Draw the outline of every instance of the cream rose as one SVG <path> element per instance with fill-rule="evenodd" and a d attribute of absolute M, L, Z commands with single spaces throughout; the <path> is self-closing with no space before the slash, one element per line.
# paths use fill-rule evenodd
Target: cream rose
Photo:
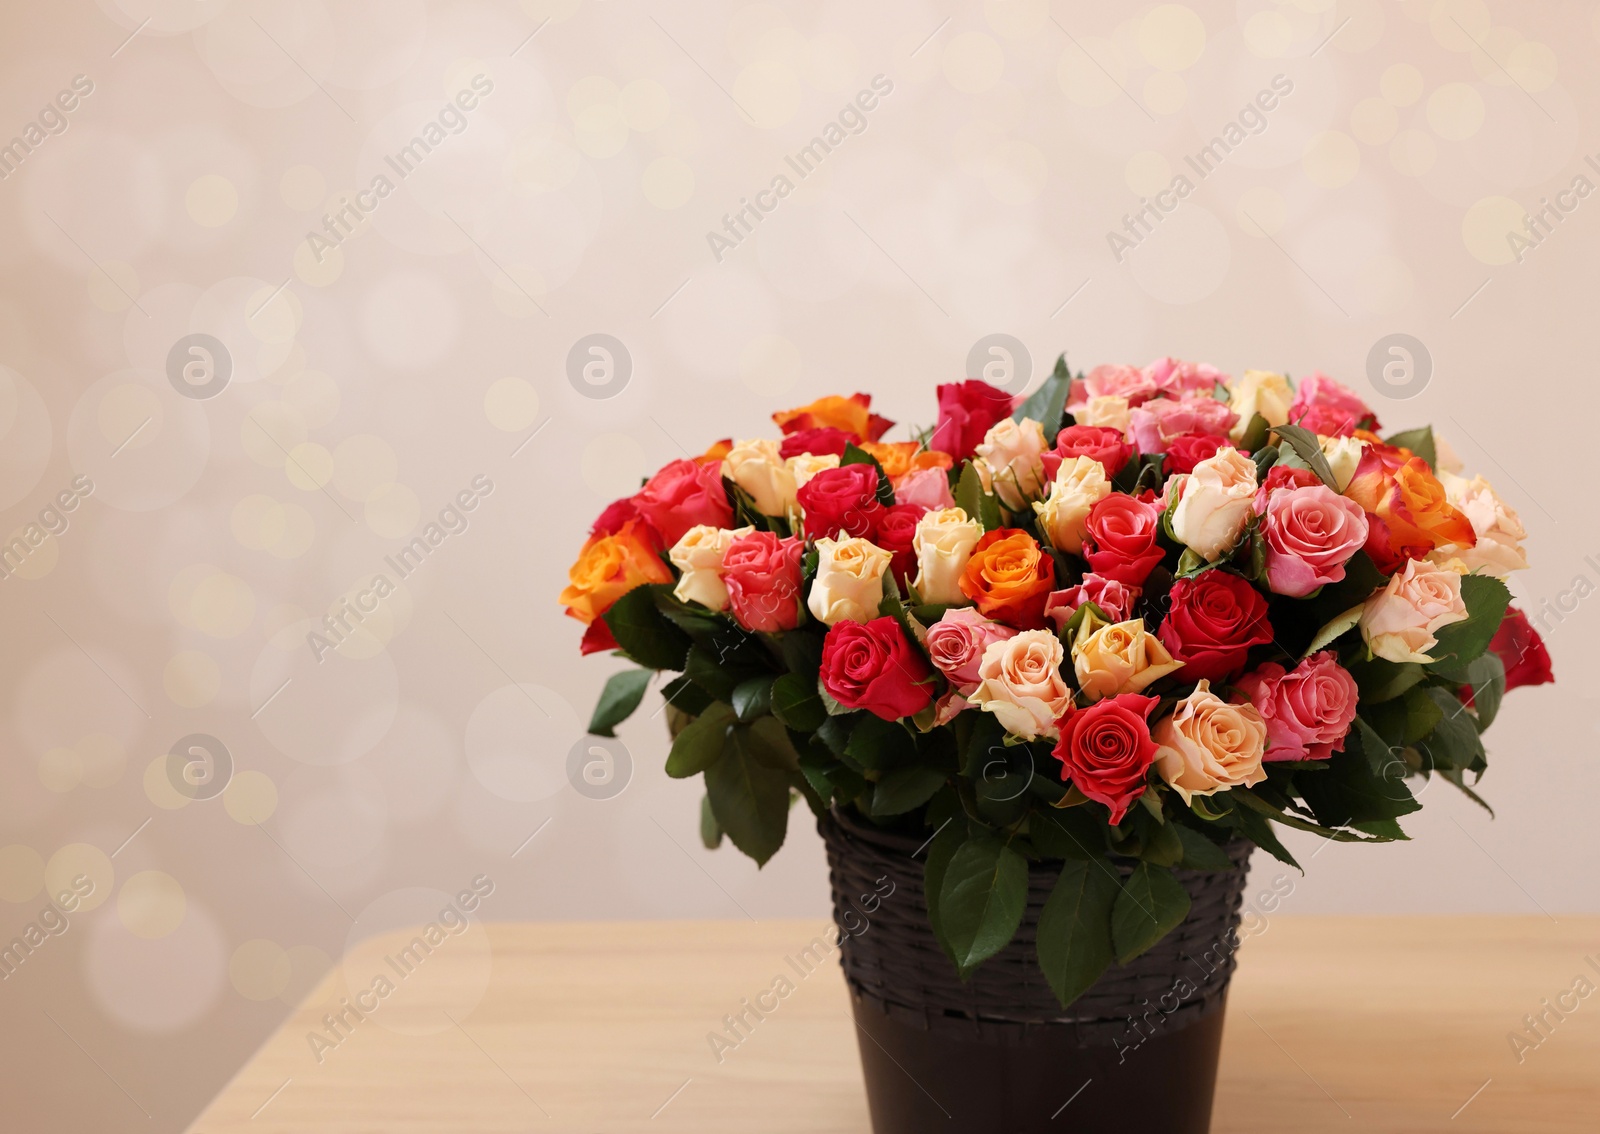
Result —
<path fill-rule="evenodd" d="M 734 539 L 750 534 L 754 529 L 748 526 L 735 530 L 723 529 L 708 525 L 697 525 L 686 532 L 669 551 L 669 560 L 681 573 L 673 593 L 682 602 L 697 602 L 713 611 L 722 611 L 728 607 L 728 593 L 723 580 L 723 556 Z"/>
<path fill-rule="evenodd" d="M 797 489 L 794 475 L 781 456 L 778 442 L 771 439 L 756 439 L 740 442 L 732 447 L 723 459 L 722 474 L 750 495 L 757 510 L 766 515 L 783 517 L 794 503 Z"/>
<path fill-rule="evenodd" d="M 1288 423 L 1293 393 L 1286 378 L 1281 374 L 1257 370 L 1248 370 L 1231 383 L 1229 409 L 1239 416 L 1229 435 L 1236 443 L 1244 437 L 1254 414 L 1260 414 L 1270 427 Z"/>
<path fill-rule="evenodd" d="M 1251 787 L 1267 778 L 1261 763 L 1267 740 L 1267 725 L 1253 704 L 1231 704 L 1211 693 L 1208 680 L 1201 680 L 1194 691 L 1176 705 L 1173 714 L 1159 722 L 1152 730 L 1152 737 L 1159 746 L 1155 761 L 1159 775 L 1188 803 L 1197 795 L 1208 795 L 1237 786 Z"/>
<path fill-rule="evenodd" d="M 1183 663 L 1175 661 L 1161 640 L 1148 632 L 1140 618 L 1111 624 L 1100 623 L 1091 614 L 1080 624 L 1071 652 L 1080 691 L 1087 702 L 1122 693 L 1139 692 L 1158 679 L 1181 668 Z"/>
<path fill-rule="evenodd" d="M 968 605 L 970 601 L 960 589 L 959 581 L 976 544 L 983 534 L 982 524 L 968 518 L 963 508 L 954 507 L 927 512 L 919 519 L 914 532 L 912 544 L 918 567 L 913 585 L 924 603 Z"/>
<path fill-rule="evenodd" d="M 884 593 L 883 577 L 893 557 L 891 553 L 860 537 L 849 537 L 839 540 L 823 537 L 814 542 L 820 558 L 808 601 L 808 609 L 820 621 L 829 626 L 844 620 L 865 622 L 877 617 Z"/>
<path fill-rule="evenodd" d="M 1347 488 L 1358 467 L 1367 442 L 1355 437 L 1338 437 L 1318 436 L 1319 445 L 1335 478 L 1336 490 L 1341 493 Z"/>
<path fill-rule="evenodd" d="M 1454 570 L 1424 561 L 1408 560 L 1403 571 L 1391 577 L 1387 585 L 1365 602 L 1359 621 L 1362 635 L 1374 655 L 1396 663 L 1413 662 L 1425 663 L 1433 660 L 1427 653 L 1436 643 L 1435 632 L 1444 626 L 1468 618 L 1461 594 L 1461 575 Z"/>
<path fill-rule="evenodd" d="M 1208 561 L 1216 560 L 1235 545 L 1251 518 L 1257 485 L 1255 463 L 1236 449 L 1223 447 L 1215 455 L 1196 464 L 1192 473 L 1181 479 L 1179 500 L 1171 515 L 1172 532 L 1176 538 Z"/>
<path fill-rule="evenodd" d="M 1464 470 L 1464 463 L 1453 448 L 1443 436 L 1435 432 L 1434 436 L 1435 454 L 1435 470 L 1459 474 Z"/>
<path fill-rule="evenodd" d="M 796 491 L 802 487 L 818 473 L 824 470 L 839 467 L 841 459 L 837 454 L 815 454 L 803 453 L 787 458 L 785 465 L 793 477 Z"/>
<path fill-rule="evenodd" d="M 1079 425 L 1117 429 L 1126 439 L 1131 433 L 1131 411 L 1127 397 L 1115 395 L 1102 395 L 1088 399 L 1081 410 L 1074 412 L 1074 422 Z"/>
<path fill-rule="evenodd" d="M 1077 554 L 1081 552 L 1087 518 L 1093 506 L 1110 494 L 1112 487 L 1105 473 L 1105 466 L 1098 460 L 1085 456 L 1077 456 L 1060 464 L 1046 500 L 1031 505 L 1039 517 L 1041 528 L 1057 549 Z"/>
<path fill-rule="evenodd" d="M 1050 630 L 1029 630 L 988 645 L 979 667 L 979 684 L 967 700 L 993 714 L 1008 733 L 1030 740 L 1040 737 L 1059 738 L 1057 720 L 1066 713 L 1072 701 L 1072 691 L 1059 672 L 1065 656 L 1061 642 Z"/>
<path fill-rule="evenodd" d="M 1437 473 L 1449 502 L 1467 516 L 1477 537 L 1476 544 L 1469 548 L 1447 546 L 1432 553 L 1429 558 L 1440 565 L 1456 558 L 1468 571 L 1479 569 L 1501 578 L 1515 570 L 1528 568 L 1528 562 L 1521 543 L 1527 534 L 1516 511 L 1498 495 L 1487 480 L 1480 475 L 1469 480 L 1447 471 Z"/>
<path fill-rule="evenodd" d="M 1022 508 L 1025 502 L 1043 494 L 1045 476 L 1041 456 L 1048 447 L 1041 424 L 1026 417 L 1019 422 L 1004 417 L 989 429 L 975 450 L 979 472 L 986 488 L 994 492 L 1006 506 L 1014 511 Z"/>

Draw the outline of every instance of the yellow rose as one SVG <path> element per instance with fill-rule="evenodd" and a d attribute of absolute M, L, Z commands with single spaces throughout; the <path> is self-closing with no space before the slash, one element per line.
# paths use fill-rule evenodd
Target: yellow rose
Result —
<path fill-rule="evenodd" d="M 841 458 L 835 454 L 815 454 L 803 453 L 787 458 L 785 465 L 793 477 L 796 490 L 802 487 L 818 473 L 824 470 L 839 467 Z"/>
<path fill-rule="evenodd" d="M 1259 413 L 1271 427 L 1288 423 L 1293 393 L 1286 378 L 1281 374 L 1257 370 L 1248 370 L 1231 383 L 1229 409 L 1239 417 L 1229 436 L 1237 443 L 1243 438 L 1254 415 Z"/>
<path fill-rule="evenodd" d="M 1362 439 L 1354 437 L 1336 437 L 1318 436 L 1319 445 L 1335 477 L 1336 490 L 1342 494 L 1353 478 L 1360 463 L 1363 451 L 1367 443 Z"/>
<path fill-rule="evenodd" d="M 794 475 L 780 455 L 778 442 L 771 439 L 757 439 L 740 442 L 732 447 L 723 459 L 722 474 L 750 495 L 758 512 L 770 516 L 784 516 L 794 503 L 797 489 Z"/>
<path fill-rule="evenodd" d="M 728 593 L 723 581 L 723 557 L 729 544 L 735 539 L 751 533 L 754 529 L 748 526 L 736 530 L 722 529 L 709 525 L 698 525 L 689 529 L 669 551 L 669 559 L 681 574 L 673 593 L 682 602 L 697 602 L 711 610 L 720 612 L 728 606 Z"/>
<path fill-rule="evenodd" d="M 1147 631 L 1141 618 L 1113 624 L 1101 623 L 1091 613 L 1081 622 L 1072 646 L 1073 665 L 1079 688 L 1087 702 L 1123 693 L 1139 692 L 1160 678 L 1181 668 L 1183 663 L 1175 660 L 1160 639 Z"/>
<path fill-rule="evenodd" d="M 1171 516 L 1172 533 L 1178 540 L 1209 561 L 1216 560 L 1234 547 L 1251 518 L 1257 486 L 1255 463 L 1236 449 L 1223 447 L 1213 456 L 1198 463 L 1189 476 L 1173 478 L 1181 494 Z"/>
<path fill-rule="evenodd" d="M 877 617 L 884 593 L 883 577 L 893 557 L 891 553 L 860 537 L 849 537 L 839 540 L 823 537 L 814 542 L 820 558 L 808 601 L 808 609 L 820 621 L 829 626 L 844 620 L 865 622 Z"/>
<path fill-rule="evenodd" d="M 928 511 L 917 522 L 912 544 L 919 570 L 913 584 L 923 602 L 966 605 L 970 602 L 960 589 L 960 579 L 976 544 L 983 534 L 983 527 L 976 521 L 969 518 L 961 507 Z"/>
<path fill-rule="evenodd" d="M 1131 411 L 1126 397 L 1114 395 L 1101 395 L 1089 399 L 1080 411 L 1074 414 L 1075 424 L 1116 429 L 1126 438 L 1130 434 L 1131 422 Z"/>
<path fill-rule="evenodd" d="M 1034 502 L 1033 509 L 1039 515 L 1041 528 L 1057 549 L 1075 554 L 1081 553 L 1087 518 L 1094 505 L 1111 493 L 1112 488 L 1101 462 L 1085 455 L 1062 461 L 1051 485 L 1049 496 L 1043 502 Z"/>
<path fill-rule="evenodd" d="M 1262 764 L 1268 729 L 1258 710 L 1251 704 L 1229 704 L 1210 692 L 1209 681 L 1201 679 L 1194 691 L 1176 705 L 1173 714 L 1159 722 L 1152 731 L 1152 737 L 1159 746 L 1155 761 L 1159 775 L 1188 803 L 1197 795 L 1208 795 L 1237 786 L 1250 787 L 1267 779 Z"/>
<path fill-rule="evenodd" d="M 990 642 L 979 665 L 979 685 L 967 700 L 994 715 L 1007 732 L 1029 740 L 1040 737 L 1059 738 L 1058 721 L 1068 710 L 1074 695 L 1058 671 L 1063 660 L 1063 647 L 1054 633 L 1044 630 L 1025 630 L 1010 638 Z"/>
<path fill-rule="evenodd" d="M 975 449 L 978 468 L 986 489 L 993 491 L 1007 507 L 1015 511 L 1021 509 L 1026 502 L 1044 493 L 1044 471 L 1041 456 L 1048 447 L 1041 424 L 1033 419 L 1024 418 L 1020 422 L 1005 417 L 991 427 Z"/>

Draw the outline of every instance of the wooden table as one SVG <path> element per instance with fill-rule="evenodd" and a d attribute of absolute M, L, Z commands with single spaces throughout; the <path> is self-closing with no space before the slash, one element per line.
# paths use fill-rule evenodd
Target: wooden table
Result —
<path fill-rule="evenodd" d="M 493 952 L 443 944 L 415 977 L 400 977 L 386 1000 L 316 1062 L 308 1035 L 358 980 L 336 970 L 191 1128 L 197 1133 L 299 1134 L 373 1132 L 695 1132 L 737 1130 L 760 1134 L 865 1134 L 869 1130 L 845 988 L 835 960 L 802 978 L 785 962 L 826 927 L 823 922 L 507 924 L 476 928 Z M 1277 917 L 1245 943 L 1229 1009 L 1213 1131 L 1592 1132 L 1600 1129 L 1600 994 L 1584 1001 L 1519 1061 L 1508 1038 L 1585 975 L 1600 988 L 1600 917 Z M 798 988 L 719 1064 L 706 1037 L 782 973 Z M 405 938 L 378 942 L 372 956 L 396 956 Z"/>

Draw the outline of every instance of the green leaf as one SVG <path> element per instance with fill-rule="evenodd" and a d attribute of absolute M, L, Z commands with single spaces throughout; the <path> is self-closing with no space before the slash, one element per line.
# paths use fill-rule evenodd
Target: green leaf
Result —
<path fill-rule="evenodd" d="M 797 674 L 814 684 L 820 668 L 825 635 L 805 629 L 786 632 L 780 635 L 780 651 L 785 665 L 792 673 Z"/>
<path fill-rule="evenodd" d="M 886 774 L 876 784 L 871 803 L 872 816 L 879 817 L 902 814 L 925 804 L 947 781 L 949 773 L 937 768 L 914 765 L 897 769 Z"/>
<path fill-rule="evenodd" d="M 1355 663 L 1349 666 L 1349 671 L 1356 681 L 1359 689 L 1361 703 L 1368 704 L 1385 701 L 1402 695 L 1406 690 L 1419 683 L 1427 675 L 1420 664 L 1410 662 L 1398 663 L 1375 657 L 1368 660 Z"/>
<path fill-rule="evenodd" d="M 728 735 L 735 720 L 732 707 L 716 701 L 680 732 L 672 744 L 666 764 L 666 771 L 672 778 L 686 778 L 704 771 L 716 763 L 722 756 Z"/>
<path fill-rule="evenodd" d="M 1478 728 L 1457 696 L 1451 691 L 1431 686 L 1427 692 L 1441 710 L 1440 719 L 1431 733 L 1418 746 L 1425 750 L 1434 767 L 1442 771 L 1455 770 L 1481 772 L 1488 766 Z"/>
<path fill-rule="evenodd" d="M 761 676 L 740 681 L 731 692 L 731 703 L 741 722 L 750 722 L 768 713 L 770 709 L 774 680 L 771 676 Z"/>
<path fill-rule="evenodd" d="M 1431 426 L 1424 426 L 1416 429 L 1395 434 L 1386 439 L 1387 444 L 1407 449 L 1417 456 L 1423 458 L 1431 469 L 1436 468 L 1436 444 Z"/>
<path fill-rule="evenodd" d="M 1257 413 L 1252 415 L 1238 446 L 1244 452 L 1254 453 L 1262 448 L 1265 444 L 1271 427 L 1265 418 L 1261 414 Z"/>
<path fill-rule="evenodd" d="M 743 726 L 728 729 L 722 758 L 705 769 L 705 784 L 714 817 L 736 847 L 762 865 L 780 848 L 786 836 L 790 791 L 788 773 L 780 768 L 773 767 L 756 755 L 761 745 L 750 743 L 752 730 Z"/>
<path fill-rule="evenodd" d="M 1258 483 L 1264 481 L 1269 470 L 1277 463 L 1280 453 L 1278 448 L 1271 444 L 1251 449 L 1252 459 L 1256 466 Z"/>
<path fill-rule="evenodd" d="M 924 874 L 924 891 L 930 923 L 936 939 L 952 963 L 959 963 L 943 929 L 939 898 L 948 868 L 956 852 L 966 842 L 967 834 L 965 824 L 957 819 L 950 819 L 938 830 L 928 846 Z"/>
<path fill-rule="evenodd" d="M 714 850 L 719 848 L 724 837 L 723 832 L 712 810 L 709 795 L 703 795 L 701 804 L 700 827 L 700 832 L 702 843 L 707 849 Z"/>
<path fill-rule="evenodd" d="M 1110 928 L 1113 906 L 1119 894 L 1119 884 L 1095 863 L 1068 860 L 1041 912 L 1037 930 L 1037 951 L 1040 967 L 1063 1009 L 1068 1006 L 1096 982 L 1114 958 Z"/>
<path fill-rule="evenodd" d="M 787 673 L 777 678 L 773 684 L 770 697 L 772 713 L 787 726 L 801 732 L 816 731 L 829 716 L 818 694 L 816 680 L 797 673 Z"/>
<path fill-rule="evenodd" d="M 963 978 L 978 965 L 1010 942 L 1020 922 L 1026 906 L 1028 875 L 1027 860 L 997 837 L 984 835 L 966 840 L 952 857 L 940 889 L 940 920 Z"/>
<path fill-rule="evenodd" d="M 1305 465 L 1314 471 L 1326 486 L 1338 492 L 1337 481 L 1315 435 L 1301 426 L 1287 424 L 1274 427 L 1273 431 L 1288 444 Z"/>
<path fill-rule="evenodd" d="M 783 725 L 774 716 L 761 716 L 750 723 L 736 725 L 730 736 L 765 767 L 792 772 L 800 771 L 799 757 Z"/>
<path fill-rule="evenodd" d="M 1356 605 L 1338 615 L 1323 626 L 1314 637 L 1301 656 L 1306 657 L 1324 648 L 1358 624 L 1363 610 L 1363 605 Z"/>
<path fill-rule="evenodd" d="M 1224 850 L 1202 833 L 1179 822 L 1169 823 L 1169 828 L 1175 830 L 1183 845 L 1183 857 L 1180 865 L 1185 869 L 1204 871 L 1226 871 L 1233 868 L 1233 863 Z"/>
<path fill-rule="evenodd" d="M 1468 665 L 1467 682 L 1471 688 L 1480 732 L 1487 729 L 1493 722 L 1498 712 L 1506 688 L 1506 677 L 1504 665 L 1500 658 L 1491 652 L 1486 652 Z"/>
<path fill-rule="evenodd" d="M 1393 819 L 1422 809 L 1400 777 L 1382 775 L 1374 771 L 1367 754 L 1356 750 L 1347 737 L 1347 751 L 1334 753 L 1327 761 L 1328 773 L 1301 777 L 1296 782 L 1301 795 L 1320 823 L 1330 828 L 1364 821 Z"/>
<path fill-rule="evenodd" d="M 1256 845 L 1286 864 L 1303 870 L 1277 836 L 1267 815 L 1277 816 L 1282 813 L 1264 803 L 1247 790 L 1230 791 L 1226 795 L 1236 796 L 1239 804 L 1232 813 L 1232 820 L 1242 834 Z"/>
<path fill-rule="evenodd" d="M 700 645 L 693 645 L 682 662 L 683 674 L 715 699 L 731 703 L 734 690 L 742 680 L 755 675 L 728 665 L 719 659 L 715 653 Z"/>
<path fill-rule="evenodd" d="M 1169 869 L 1141 862 L 1124 882 L 1114 904 L 1111 921 L 1112 935 L 1117 961 L 1125 965 L 1152 947 L 1184 920 L 1190 909 L 1190 896 Z"/>
<path fill-rule="evenodd" d="M 1159 866 L 1178 866 L 1185 856 L 1185 845 L 1181 837 L 1172 825 L 1162 823 L 1152 826 L 1146 823 L 1142 836 L 1142 848 L 1139 856 L 1143 861 Z M 1142 799 L 1152 798 L 1153 793 L 1147 791 Z"/>
<path fill-rule="evenodd" d="M 1105 839 L 1101 822 L 1086 808 L 1053 809 L 1047 810 L 1034 810 L 1029 817 L 1029 836 L 1042 857 L 1049 859 L 1072 859 L 1104 863 Z"/>
<path fill-rule="evenodd" d="M 691 717 L 700 715 L 712 703 L 713 698 L 687 676 L 680 675 L 662 687 L 662 693 L 665 704 L 669 709 L 675 709 Z"/>
<path fill-rule="evenodd" d="M 654 673 L 651 669 L 632 669 L 613 674 L 608 680 L 595 707 L 587 731 L 596 736 L 615 737 L 614 727 L 629 717 L 638 707 Z"/>
<path fill-rule="evenodd" d="M 1061 427 L 1064 409 L 1070 391 L 1071 377 L 1063 353 L 1058 359 L 1049 378 L 1012 413 L 1012 420 L 1019 422 L 1025 418 L 1030 418 L 1041 423 L 1045 432 L 1046 443 L 1052 446 Z"/>
<path fill-rule="evenodd" d="M 843 753 L 862 767 L 873 771 L 887 771 L 916 759 L 917 753 L 915 739 L 899 721 L 887 721 L 870 713 L 863 713 L 853 729 Z"/>
<path fill-rule="evenodd" d="M 1470 663 L 1484 653 L 1503 620 L 1510 598 L 1509 590 L 1500 579 L 1484 575 L 1468 575 L 1461 578 L 1462 597 L 1468 613 L 1466 620 L 1445 626 L 1436 633 L 1436 645 L 1428 652 L 1435 664 L 1446 666 Z"/>
<path fill-rule="evenodd" d="M 650 585 L 635 587 L 618 599 L 602 617 L 622 650 L 639 665 L 653 669 L 682 670 L 691 640 L 685 633 L 665 617 L 658 608 Z"/>

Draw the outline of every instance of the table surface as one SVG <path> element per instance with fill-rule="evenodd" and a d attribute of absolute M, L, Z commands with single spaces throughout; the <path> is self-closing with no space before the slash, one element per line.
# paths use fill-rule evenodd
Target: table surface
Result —
<path fill-rule="evenodd" d="M 358 1132 L 696 1132 L 737 1129 L 773 1134 L 868 1134 L 869 1128 L 846 989 L 834 959 L 803 976 L 786 962 L 827 927 L 824 921 L 490 924 L 445 941 L 422 962 L 399 957 L 407 937 L 376 941 L 365 967 L 339 966 L 192 1126 L 193 1134 L 354 1134 Z M 1576 1000 L 1568 990 L 1600 986 L 1600 917 L 1274 917 L 1245 941 L 1228 1011 L 1213 1131 L 1585 1132 L 1600 1130 L 1600 996 Z M 708 1036 L 782 974 L 797 986 L 737 1049 L 714 1055 Z M 1516 1052 L 1509 1037 L 1560 995 L 1576 1004 L 1538 1045 Z M 330 1034 L 323 1017 L 360 990 L 374 1010 Z M 381 972 L 393 978 L 387 995 L 372 991 Z"/>

